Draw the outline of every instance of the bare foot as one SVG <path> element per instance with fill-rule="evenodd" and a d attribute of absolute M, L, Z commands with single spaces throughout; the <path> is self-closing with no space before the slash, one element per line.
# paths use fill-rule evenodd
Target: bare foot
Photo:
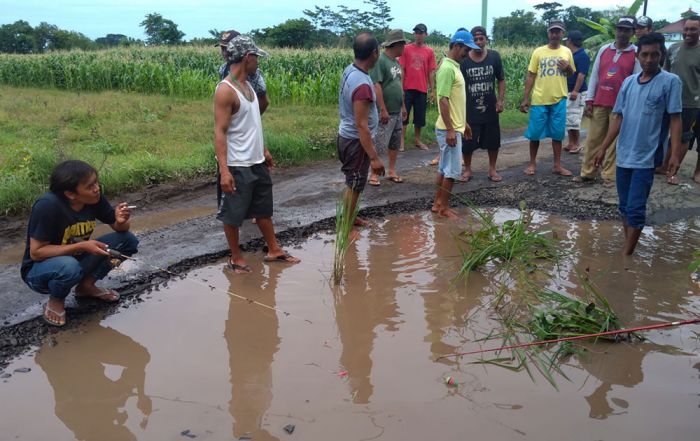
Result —
<path fill-rule="evenodd" d="M 428 150 L 427 144 L 426 146 L 423 142 L 418 141 L 418 142 L 415 143 L 415 147 L 421 150 Z"/>
<path fill-rule="evenodd" d="M 563 147 L 563 150 L 568 151 L 572 150 L 571 149 L 571 145 L 567 145 Z"/>
<path fill-rule="evenodd" d="M 670 185 L 679 185 L 679 180 L 677 176 L 675 175 L 671 176 L 667 176 L 667 183 Z"/>
<path fill-rule="evenodd" d="M 524 170 L 524 174 L 530 176 L 535 175 L 536 167 L 535 165 L 531 164 Z"/>
<path fill-rule="evenodd" d="M 553 173 L 556 174 L 563 176 L 571 176 L 574 174 L 569 170 L 560 166 L 555 166 L 553 169 Z"/>
<path fill-rule="evenodd" d="M 435 201 L 431 208 L 431 212 L 435 213 L 439 213 L 440 209 L 440 205 L 436 202 Z"/>
<path fill-rule="evenodd" d="M 364 227 L 365 228 L 369 228 L 371 225 L 371 223 L 365 220 L 360 218 L 361 217 L 356 217 L 354 222 L 354 226 Z"/>
<path fill-rule="evenodd" d="M 352 243 L 359 239 L 360 235 L 360 231 L 355 228 L 352 228 L 349 234 L 349 243 Z"/>
<path fill-rule="evenodd" d="M 453 210 L 448 208 L 449 209 L 442 209 L 437 213 L 441 216 L 450 219 L 458 219 L 457 215 Z"/>

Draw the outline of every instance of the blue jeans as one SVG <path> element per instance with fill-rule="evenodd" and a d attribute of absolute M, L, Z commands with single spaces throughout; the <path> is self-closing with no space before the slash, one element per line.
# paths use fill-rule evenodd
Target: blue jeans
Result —
<path fill-rule="evenodd" d="M 619 199 L 619 210 L 626 224 L 634 228 L 641 229 L 644 227 L 646 218 L 646 205 L 652 186 L 654 179 L 654 168 L 642 169 L 623 168 L 618 166 L 616 170 L 616 182 Z"/>
<path fill-rule="evenodd" d="M 58 256 L 34 263 L 25 277 L 26 284 L 34 291 L 60 299 L 65 299 L 71 290 L 75 286 L 87 275 L 91 275 L 99 280 L 105 277 L 112 268 L 109 257 L 89 254 L 84 254 L 79 256 Z M 95 239 L 101 242 L 107 244 L 110 248 L 129 256 L 137 253 L 138 241 L 135 235 L 130 232 L 113 232 Z"/>

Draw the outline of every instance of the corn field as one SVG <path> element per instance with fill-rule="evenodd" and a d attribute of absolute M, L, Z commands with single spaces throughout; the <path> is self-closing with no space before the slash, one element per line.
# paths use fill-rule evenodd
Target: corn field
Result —
<path fill-rule="evenodd" d="M 115 49 L 95 52 L 75 51 L 36 55 L 0 54 L 0 84 L 22 87 L 43 87 L 77 91 L 100 91 L 109 90 L 197 99 L 210 97 L 218 80 L 218 69 L 223 62 L 218 49 L 211 47 L 158 47 Z M 352 61 L 352 51 L 345 49 L 317 49 L 311 50 L 273 49 L 269 58 L 261 59 L 260 68 L 264 74 L 270 96 L 275 102 L 305 105 L 336 104 L 340 78 L 344 68 Z M 516 108 L 522 95 L 522 90 L 531 48 L 495 48 L 501 52 L 508 86 L 507 108 Z M 439 63 L 447 48 L 436 48 L 436 53 Z"/>

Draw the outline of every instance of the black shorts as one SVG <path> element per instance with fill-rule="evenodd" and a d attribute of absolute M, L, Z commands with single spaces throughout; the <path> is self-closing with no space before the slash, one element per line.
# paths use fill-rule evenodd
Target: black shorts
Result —
<path fill-rule="evenodd" d="M 263 162 L 249 167 L 227 167 L 235 179 L 235 191 L 231 193 L 223 193 L 218 213 L 216 218 L 229 226 L 240 227 L 245 219 L 254 218 L 271 218 L 273 213 L 273 203 L 272 182 L 267 165 Z"/>
<path fill-rule="evenodd" d="M 413 120 L 414 127 L 424 127 L 426 123 L 427 97 L 427 93 L 422 92 L 415 90 L 407 90 L 404 92 L 405 100 L 405 105 L 407 113 L 406 118 L 403 122 L 403 125 L 408 125 L 411 109 L 414 109 Z"/>
<path fill-rule="evenodd" d="M 689 149 L 692 149 L 697 138 L 700 137 L 700 109 L 694 108 L 682 108 L 682 142 L 689 142 Z"/>
<path fill-rule="evenodd" d="M 342 164 L 341 169 L 345 176 L 345 182 L 348 187 L 354 191 L 362 192 L 367 182 L 369 170 L 370 162 L 369 158 L 362 146 L 359 139 L 350 139 L 337 135 L 337 151 L 338 157 Z"/>
<path fill-rule="evenodd" d="M 478 149 L 497 150 L 500 148 L 501 142 L 500 127 L 499 120 L 490 123 L 476 124 L 470 124 L 472 131 L 472 140 L 463 140 L 462 147 L 462 154 L 471 154 Z"/>

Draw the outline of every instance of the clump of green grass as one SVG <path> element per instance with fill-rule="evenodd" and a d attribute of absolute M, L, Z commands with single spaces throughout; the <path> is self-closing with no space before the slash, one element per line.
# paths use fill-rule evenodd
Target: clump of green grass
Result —
<path fill-rule="evenodd" d="M 343 278 L 345 266 L 345 257 L 350 245 L 353 241 L 353 237 L 351 235 L 358 212 L 360 203 L 359 198 L 353 210 L 350 207 L 350 199 L 344 192 L 338 199 L 336 211 L 336 230 L 335 249 L 333 269 L 333 281 L 334 285 L 339 285 Z"/>
<path fill-rule="evenodd" d="M 531 284 L 528 292 L 517 302 L 511 301 L 499 311 L 498 320 L 502 326 L 501 333 L 488 335 L 480 341 L 501 338 L 503 346 L 509 346 L 538 341 L 552 340 L 567 337 L 590 335 L 623 328 L 618 317 L 607 300 L 585 276 L 579 275 L 584 293 L 581 297 L 576 297 L 547 288 L 542 288 Z M 475 363 L 491 364 L 516 371 L 525 370 L 534 381 L 534 372 L 539 372 L 553 387 L 557 388 L 556 374 L 568 379 L 561 369 L 561 365 L 569 356 L 582 353 L 582 350 L 571 342 L 554 343 L 513 349 L 509 358 L 498 355 L 494 358 L 481 360 Z M 620 335 L 595 337 L 593 341 L 600 339 L 610 342 L 620 342 Z M 632 334 L 630 338 L 639 336 Z"/>
<path fill-rule="evenodd" d="M 553 239 L 547 236 L 548 232 L 536 232 L 531 230 L 530 225 L 532 215 L 522 203 L 518 219 L 506 221 L 500 226 L 494 221 L 494 213 L 489 213 L 472 207 L 480 222 L 480 226 L 472 230 L 467 230 L 458 235 L 463 262 L 459 274 L 465 277 L 469 276 L 470 272 L 490 262 L 517 262 L 522 264 L 526 267 L 532 267 L 535 260 L 540 259 L 558 260 L 559 254 Z"/>

